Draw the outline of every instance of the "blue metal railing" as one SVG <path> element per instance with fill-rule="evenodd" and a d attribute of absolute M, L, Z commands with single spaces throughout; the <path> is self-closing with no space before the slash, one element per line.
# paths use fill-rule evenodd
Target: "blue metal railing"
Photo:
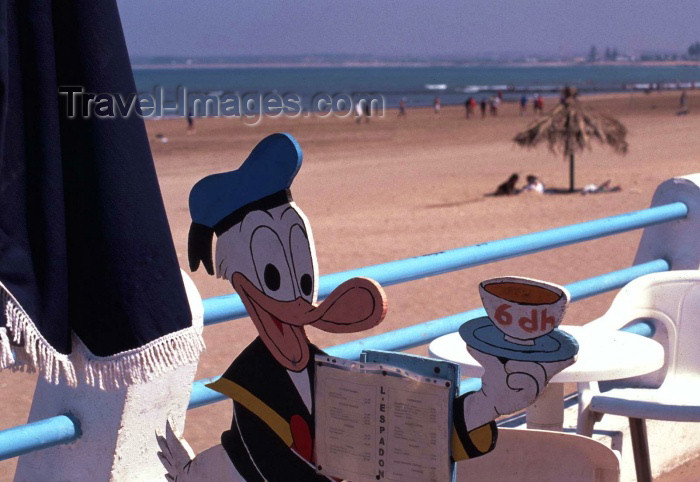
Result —
<path fill-rule="evenodd" d="M 545 250 L 667 222 L 683 219 L 687 216 L 688 208 L 683 202 L 674 203 L 620 215 L 500 240 L 323 276 L 320 280 L 319 297 L 324 299 L 339 283 L 356 276 L 370 277 L 387 286 Z M 331 347 L 327 351 L 336 356 L 356 359 L 364 349 L 399 350 L 424 344 L 439 336 L 454 331 L 467 320 L 484 315 L 483 309 L 477 309 Z M 35 450 L 73 441 L 80 437 L 80 423 L 69 415 L 61 415 L 0 431 L 0 461 Z M 621 287 L 633 279 L 645 274 L 670 270 L 669 263 L 660 259 L 566 285 L 575 301 Z M 245 310 L 237 295 L 228 295 L 204 300 L 206 325 L 246 316 Z M 204 386 L 219 377 L 194 381 L 188 408 L 194 408 L 225 399 L 221 395 Z M 643 332 L 645 327 L 632 327 Z"/>
<path fill-rule="evenodd" d="M 70 443 L 78 439 L 81 435 L 80 424 L 78 420 L 69 415 L 60 415 L 0 431 L 0 460 L 19 456 L 37 450 L 60 444 Z"/>
<path fill-rule="evenodd" d="M 514 237 L 455 249 L 361 268 L 327 275 L 322 277 L 319 284 L 319 298 L 325 298 L 336 286 L 349 279 L 359 276 L 372 278 L 383 286 L 388 286 L 528 254 L 650 226 L 657 224 L 686 218 L 688 211 L 686 204 L 679 202 L 633 212 Z M 204 300 L 205 315 L 204 325 L 212 324 L 248 316 L 238 295 L 232 294 Z"/>

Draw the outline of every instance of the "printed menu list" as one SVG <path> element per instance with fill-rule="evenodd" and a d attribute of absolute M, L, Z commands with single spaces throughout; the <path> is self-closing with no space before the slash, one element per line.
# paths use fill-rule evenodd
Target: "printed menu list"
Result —
<path fill-rule="evenodd" d="M 449 447 L 451 427 L 449 416 L 450 393 L 449 384 L 445 379 L 421 376 L 401 368 L 384 364 L 355 362 L 321 355 L 316 357 L 315 413 L 317 468 L 322 474 L 355 482 L 383 480 L 392 481 L 442 481 L 450 479 Z"/>

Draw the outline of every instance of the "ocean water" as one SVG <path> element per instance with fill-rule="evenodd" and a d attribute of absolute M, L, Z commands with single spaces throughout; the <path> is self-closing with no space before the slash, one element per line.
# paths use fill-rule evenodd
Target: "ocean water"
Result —
<path fill-rule="evenodd" d="M 408 106 L 431 106 L 435 95 L 439 96 L 442 104 L 462 104 L 470 95 L 479 100 L 500 91 L 506 100 L 518 99 L 523 95 L 558 95 L 559 90 L 566 85 L 576 86 L 583 93 L 655 89 L 700 88 L 700 65 L 655 66 L 631 65 L 585 65 L 559 66 L 453 66 L 301 67 L 179 67 L 135 68 L 134 73 L 138 91 L 152 94 L 157 87 L 161 87 L 167 101 L 176 101 L 183 87 L 190 93 L 219 96 L 227 94 L 242 96 L 246 94 L 263 95 L 271 93 L 297 95 L 303 110 L 314 109 L 319 95 L 339 96 L 369 93 L 382 95 L 386 107 L 395 107 L 405 97 Z"/>

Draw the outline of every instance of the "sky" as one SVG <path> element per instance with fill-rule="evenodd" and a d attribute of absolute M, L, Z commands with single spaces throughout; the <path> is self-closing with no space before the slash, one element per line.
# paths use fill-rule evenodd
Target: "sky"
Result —
<path fill-rule="evenodd" d="M 131 56 L 216 56 L 346 54 L 389 56 L 465 56 L 521 54 L 565 55 L 586 54 L 593 44 L 601 51 L 610 46 L 630 55 L 645 52 L 685 52 L 690 44 L 700 40 L 700 0 L 400 0 L 302 0 L 298 1 L 270 0 L 117 0 Z"/>

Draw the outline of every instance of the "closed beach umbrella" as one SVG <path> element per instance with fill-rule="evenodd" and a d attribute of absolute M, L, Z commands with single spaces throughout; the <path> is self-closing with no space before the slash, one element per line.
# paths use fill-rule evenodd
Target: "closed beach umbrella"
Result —
<path fill-rule="evenodd" d="M 550 112 L 534 121 L 523 131 L 517 134 L 513 139 L 516 144 L 526 147 L 534 147 L 542 143 L 546 144 L 550 152 L 562 154 L 570 162 L 570 182 L 569 191 L 573 193 L 575 189 L 574 166 L 575 154 L 591 147 L 592 141 L 596 140 L 603 144 L 610 146 L 615 152 L 622 154 L 627 152 L 628 144 L 626 140 L 627 130 L 621 122 L 609 116 L 597 113 L 584 107 L 578 97 L 576 89 L 567 87 L 562 94 L 562 101 Z"/>
<path fill-rule="evenodd" d="M 136 91 L 115 0 L 73 0 L 65 1 L 23 0 L 0 2 L 0 303 L 0 368 L 22 365 L 38 369 L 49 382 L 76 385 L 80 380 L 114 388 L 145 380 L 172 368 L 195 361 L 203 347 L 200 333 L 191 328 L 192 320 L 159 188 L 143 120 L 134 112 L 118 115 L 95 115 L 94 107 L 105 107 L 100 114 L 109 114 L 109 99 L 130 101 Z M 82 343 L 95 357 L 76 358 L 75 343 Z M 101 94 L 91 106 L 79 92 Z"/>

